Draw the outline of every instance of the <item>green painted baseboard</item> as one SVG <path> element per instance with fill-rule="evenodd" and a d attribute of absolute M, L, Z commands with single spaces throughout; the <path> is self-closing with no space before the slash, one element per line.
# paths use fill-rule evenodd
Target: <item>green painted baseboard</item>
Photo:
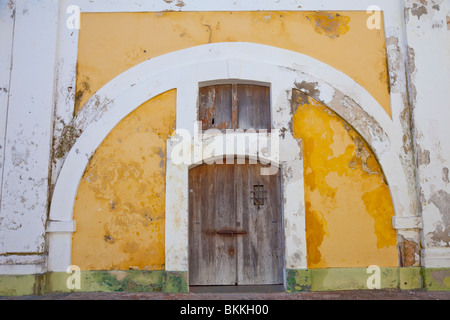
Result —
<path fill-rule="evenodd" d="M 286 269 L 286 292 L 294 292 L 311 291 L 311 270 L 305 269 Z"/>
<path fill-rule="evenodd" d="M 188 292 L 187 276 L 187 272 L 125 270 L 127 271 L 80 271 L 79 274 L 74 273 L 70 274 L 65 272 L 51 272 L 46 274 L 36 275 L 0 275 L 0 296 L 40 295 L 53 292 L 75 292 L 79 291 L 84 292 L 161 292 Z"/>
<path fill-rule="evenodd" d="M 423 287 L 421 267 L 410 267 L 406 268 L 390 267 L 382 268 L 377 270 L 373 270 L 366 268 L 338 268 L 316 269 L 287 270 L 286 289 L 288 292 L 309 291 L 355 290 L 372 289 L 400 289 L 404 290 L 419 289 Z"/>
<path fill-rule="evenodd" d="M 91 292 L 95 291 L 110 292 L 189 292 L 188 272 L 150 271 L 126 270 L 128 271 L 80 271 L 79 275 L 62 272 L 52 272 L 44 274 L 28 275 L 0 275 L 0 296 L 40 295 L 55 292 Z M 421 289 L 432 291 L 450 291 L 450 268 L 424 268 L 418 267 L 394 268 L 381 268 L 375 271 L 364 268 L 297 269 L 286 269 L 286 292 L 350 290 L 370 289 L 374 287 L 382 289 L 400 289 L 404 290 Z"/>
<path fill-rule="evenodd" d="M 42 280 L 42 275 L 0 275 L 0 296 L 19 296 L 35 294 L 42 294 L 41 286 Z"/>

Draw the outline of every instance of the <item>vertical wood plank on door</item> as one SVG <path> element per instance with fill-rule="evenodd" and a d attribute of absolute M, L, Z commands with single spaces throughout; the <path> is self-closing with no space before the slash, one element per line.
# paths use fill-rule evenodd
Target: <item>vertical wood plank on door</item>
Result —
<path fill-rule="evenodd" d="M 237 87 L 237 99 L 238 121 L 238 128 L 243 129 L 265 129 L 270 130 L 271 126 L 270 101 L 270 87 L 264 86 L 240 84 Z"/>
<path fill-rule="evenodd" d="M 199 121 L 202 121 L 202 130 L 213 129 L 232 129 L 232 101 L 231 84 L 225 84 L 223 85 L 216 85 L 199 88 Z"/>
<path fill-rule="evenodd" d="M 199 195 L 200 192 L 199 187 L 205 183 L 200 170 L 192 169 L 189 172 L 189 223 L 189 280 L 191 284 L 198 284 L 200 281 L 199 268 L 201 267 L 202 247 L 202 237 L 201 235 L 202 223 L 201 219 L 202 205 L 201 197 Z"/>
<path fill-rule="evenodd" d="M 238 85 L 234 83 L 232 85 L 232 127 L 233 129 L 237 129 L 238 127 L 238 108 L 237 104 L 238 100 L 237 93 L 237 89 Z"/>
<path fill-rule="evenodd" d="M 282 183 L 281 170 L 278 170 L 276 175 L 267 175 L 263 176 L 263 184 L 267 186 L 266 200 L 267 206 L 266 232 L 265 236 L 270 242 L 269 261 L 270 263 L 269 268 L 271 268 L 272 272 L 273 281 L 277 281 L 281 284 L 283 281 L 284 259 L 284 242 L 282 206 Z"/>
<path fill-rule="evenodd" d="M 189 170 L 189 212 L 190 216 L 189 223 L 189 276 L 191 285 L 236 285 L 236 239 L 229 235 L 218 234 L 217 231 L 234 228 L 235 223 L 234 200 L 234 165 L 218 165 L 202 165 Z"/>
<path fill-rule="evenodd" d="M 216 232 L 214 235 L 216 243 L 215 249 L 216 253 L 216 269 L 215 276 L 218 283 L 225 285 L 235 285 L 237 280 L 236 259 L 236 237 L 225 233 L 216 233 L 234 229 L 236 223 L 235 216 L 235 208 L 234 165 L 230 164 L 224 164 L 220 165 L 213 165 L 214 169 L 214 188 L 215 193 L 210 196 L 215 199 L 216 212 L 214 224 Z"/>
<path fill-rule="evenodd" d="M 280 175 L 263 176 L 259 173 L 263 166 L 260 164 L 236 165 L 237 187 L 237 210 L 236 214 L 237 220 L 242 226 L 242 228 L 248 230 L 248 234 L 243 236 L 238 237 L 238 285 L 244 285 L 267 284 L 281 284 L 283 280 L 282 230 L 281 217 L 281 192 Z M 252 192 L 255 185 L 264 185 L 265 193 L 264 205 L 259 208 L 254 205 Z"/>

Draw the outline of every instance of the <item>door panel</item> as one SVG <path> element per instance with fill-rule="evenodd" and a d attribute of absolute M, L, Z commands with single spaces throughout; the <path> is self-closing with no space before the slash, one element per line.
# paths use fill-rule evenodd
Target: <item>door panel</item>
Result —
<path fill-rule="evenodd" d="M 283 280 L 283 263 L 281 199 L 281 182 L 280 174 L 268 176 L 261 176 L 260 171 L 263 165 L 255 164 L 229 165 L 224 164 L 202 165 L 189 170 L 189 276 L 191 285 L 234 285 L 281 284 Z"/>
<path fill-rule="evenodd" d="M 279 174 L 269 176 L 260 174 L 261 164 L 236 165 L 237 189 L 236 223 L 244 229 L 249 231 L 247 236 L 238 238 L 238 284 L 244 285 L 261 284 L 281 284 L 283 280 L 282 222 L 281 217 L 281 187 Z"/>
<path fill-rule="evenodd" d="M 216 232 L 233 229 L 235 224 L 234 201 L 234 166 L 225 164 L 215 165 L 202 165 L 189 170 L 189 210 L 190 214 L 189 253 L 190 264 L 189 269 L 189 277 L 191 285 L 236 285 L 236 237 L 221 234 Z"/>
<path fill-rule="evenodd" d="M 270 88 L 266 86 L 252 85 L 246 85 L 242 84 L 237 86 L 237 108 L 238 128 L 243 129 L 266 129 L 269 131 L 271 127 L 270 102 Z"/>

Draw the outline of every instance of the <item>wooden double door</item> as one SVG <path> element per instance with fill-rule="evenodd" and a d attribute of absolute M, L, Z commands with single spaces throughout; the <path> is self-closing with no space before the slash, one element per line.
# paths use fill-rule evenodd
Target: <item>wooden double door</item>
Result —
<path fill-rule="evenodd" d="M 190 285 L 242 285 L 283 284 L 283 251 L 281 177 L 279 172 L 274 175 L 261 175 L 262 164 L 250 164 L 204 164 L 190 169 L 189 174 L 189 279 Z"/>

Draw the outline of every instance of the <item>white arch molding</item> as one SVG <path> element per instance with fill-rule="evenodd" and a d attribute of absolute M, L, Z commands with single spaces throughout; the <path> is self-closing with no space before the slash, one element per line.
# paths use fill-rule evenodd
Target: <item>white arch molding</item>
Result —
<path fill-rule="evenodd" d="M 395 133 L 392 121 L 381 106 L 366 90 L 345 74 L 315 59 L 299 53 L 260 44 L 234 42 L 203 45 L 174 52 L 143 62 L 116 77 L 99 90 L 84 106 L 71 124 L 82 133 L 67 155 L 56 182 L 52 198 L 48 226 L 48 271 L 65 271 L 71 263 L 71 237 L 75 228 L 73 220 L 73 209 L 78 186 L 89 159 L 111 130 L 127 115 L 146 101 L 167 90 L 177 88 L 176 127 L 187 129 L 193 134 L 194 123 L 197 119 L 198 83 L 223 79 L 240 79 L 271 83 L 272 127 L 286 130 L 280 141 L 280 164 L 283 176 L 284 217 L 285 227 L 285 266 L 289 269 L 306 268 L 306 241 L 303 203 L 299 203 L 298 199 L 303 199 L 303 170 L 301 148 L 289 130 L 292 114 L 289 100 L 291 89 L 297 87 L 321 101 L 352 125 L 371 146 L 384 172 L 390 188 L 396 217 L 406 218 L 410 215 L 406 204 L 411 203 L 407 190 L 407 181 L 399 157 L 400 138 Z M 165 265 L 167 271 L 188 271 L 187 231 L 188 165 L 173 165 L 170 155 L 173 144 L 168 139 L 167 148 L 166 191 L 166 258 Z M 314 95 L 309 89 L 314 86 Z"/>

